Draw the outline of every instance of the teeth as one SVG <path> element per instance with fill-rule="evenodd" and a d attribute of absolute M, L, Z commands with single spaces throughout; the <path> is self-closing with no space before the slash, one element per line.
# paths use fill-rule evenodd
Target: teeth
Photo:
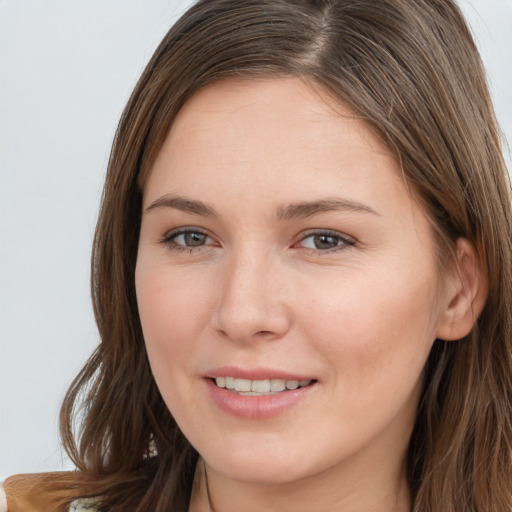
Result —
<path fill-rule="evenodd" d="M 289 380 L 291 381 L 286 381 L 286 383 L 285 384 L 287 389 L 292 390 L 297 389 L 299 386 L 299 381 L 293 380 Z M 307 381 L 302 381 L 305 382 L 309 382 Z"/>
<path fill-rule="evenodd" d="M 270 380 L 266 379 L 268 380 L 257 380 L 251 381 L 251 391 L 261 393 L 267 393 L 271 391 L 271 385 Z"/>
<path fill-rule="evenodd" d="M 304 380 L 300 381 L 296 380 L 272 379 L 258 380 L 253 380 L 236 378 L 225 376 L 227 377 L 216 377 L 215 380 L 217 386 L 245 394 L 258 396 L 264 394 L 268 394 L 280 392 L 287 390 L 292 390 L 309 385 L 313 381 L 309 380 Z"/>
<path fill-rule="evenodd" d="M 245 392 L 251 391 L 251 381 L 247 379 L 242 379 L 236 378 L 235 381 L 235 389 L 236 391 Z"/>
<path fill-rule="evenodd" d="M 271 379 L 270 383 L 271 389 L 271 391 L 277 391 L 275 392 L 283 391 L 286 389 L 286 385 L 285 380 L 281 379 Z"/>

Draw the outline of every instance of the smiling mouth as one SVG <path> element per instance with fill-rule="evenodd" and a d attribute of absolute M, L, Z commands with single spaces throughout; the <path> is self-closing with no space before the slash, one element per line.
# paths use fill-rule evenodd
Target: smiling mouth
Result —
<path fill-rule="evenodd" d="M 300 381 L 296 380 L 272 379 L 254 380 L 236 378 L 227 376 L 225 377 L 217 377 L 211 380 L 219 387 L 237 394 L 247 396 L 262 396 L 276 394 L 301 388 L 312 384 L 315 380 L 304 380 Z"/>

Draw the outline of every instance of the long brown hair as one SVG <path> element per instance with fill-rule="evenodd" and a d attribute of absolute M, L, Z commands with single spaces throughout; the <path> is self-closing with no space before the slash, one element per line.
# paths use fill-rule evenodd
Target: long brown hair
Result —
<path fill-rule="evenodd" d="M 489 281 L 489 298 L 476 326 L 466 338 L 456 342 L 436 341 L 426 366 L 424 388 L 408 453 L 408 474 L 414 512 L 501 512 L 512 509 L 512 371 L 511 356 L 512 295 L 510 186 L 500 146 L 500 137 L 480 57 L 458 7 L 450 0 L 200 0 L 172 27 L 152 57 L 125 108 L 113 145 L 95 239 L 92 264 L 92 293 L 101 342 L 70 388 L 61 411 L 62 441 L 81 474 L 69 495 L 99 495 L 107 511 L 187 511 L 197 453 L 181 433 L 159 393 L 148 364 L 135 298 L 134 273 L 141 216 L 141 188 L 147 173 L 179 109 L 197 90 L 209 83 L 231 77 L 300 77 L 327 90 L 373 127 L 401 162 L 403 175 L 422 202 L 437 235 L 440 265 L 449 265 L 449 253 L 458 237 L 468 238 L 477 249 Z"/>

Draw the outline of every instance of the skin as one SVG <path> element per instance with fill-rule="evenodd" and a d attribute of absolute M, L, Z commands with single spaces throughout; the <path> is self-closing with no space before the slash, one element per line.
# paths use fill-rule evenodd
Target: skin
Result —
<path fill-rule="evenodd" d="M 144 185 L 143 215 L 136 272 L 137 299 L 150 363 L 162 396 L 186 436 L 205 460 L 211 497 L 216 511 L 330 511 L 359 512 L 408 510 L 410 503 L 404 468 L 405 455 L 415 416 L 424 364 L 435 338 L 453 339 L 473 324 L 460 325 L 477 289 L 472 280 L 460 280 L 460 272 L 438 272 L 432 227 L 404 183 L 396 160 L 365 123 L 351 115 L 348 109 L 297 78 L 261 80 L 226 80 L 201 89 L 180 111 Z M 204 373 L 225 364 L 246 369 L 271 368 L 313 377 L 317 381 L 304 399 L 275 417 L 253 420 L 227 414 L 212 401 L 206 387 Z M 288 205 L 337 199 L 346 203 L 344 207 L 326 205 L 308 214 L 296 207 L 294 215 L 282 216 Z M 208 511 L 202 474 L 199 470 L 190 511 Z M 474 270 L 471 247 L 462 240 L 458 250 L 468 269 Z M 171 196 L 203 203 L 212 211 L 202 212 L 183 202 L 165 202 Z M 175 234 L 181 227 L 200 235 Z"/>

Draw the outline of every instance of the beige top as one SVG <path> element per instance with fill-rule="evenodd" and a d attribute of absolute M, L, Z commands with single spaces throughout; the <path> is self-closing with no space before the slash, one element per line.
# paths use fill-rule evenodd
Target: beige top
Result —
<path fill-rule="evenodd" d="M 0 512 L 7 512 L 7 501 L 5 492 L 3 488 L 3 484 L 1 485 L 0 486 Z"/>
<path fill-rule="evenodd" d="M 45 480 L 52 479 L 52 473 L 35 474 L 18 475 L 7 479 L 3 485 L 0 484 L 0 512 L 51 512 L 55 509 L 53 501 L 55 497 L 48 494 L 41 490 L 41 483 Z M 91 498 L 72 501 L 68 512 L 96 512 L 96 500 Z"/>
<path fill-rule="evenodd" d="M 95 499 L 83 499 L 81 500 L 77 500 L 71 503 L 70 507 L 69 512 L 95 512 Z M 0 484 L 0 512 L 8 512 L 7 496 L 4 489 L 3 484 Z"/>
<path fill-rule="evenodd" d="M 95 506 L 97 501 L 91 498 L 85 499 L 77 500 L 71 503 L 70 507 L 69 512 L 96 512 Z"/>

